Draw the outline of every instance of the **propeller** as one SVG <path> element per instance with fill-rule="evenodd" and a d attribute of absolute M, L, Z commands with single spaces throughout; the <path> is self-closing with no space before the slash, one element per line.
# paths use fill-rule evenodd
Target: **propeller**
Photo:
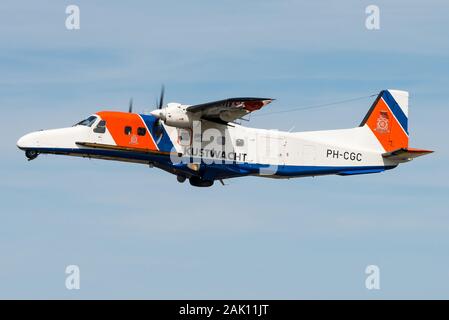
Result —
<path fill-rule="evenodd" d="M 129 113 L 132 113 L 133 105 L 133 99 L 131 98 L 129 102 Z"/>
<path fill-rule="evenodd" d="M 162 110 L 164 105 L 165 86 L 163 85 L 162 85 L 159 99 L 156 100 L 156 107 L 158 108 L 150 112 L 153 115 L 158 119 L 155 123 L 155 125 L 160 125 L 160 121 L 158 120 L 164 120 L 165 122 L 165 110 Z"/>
<path fill-rule="evenodd" d="M 162 109 L 164 103 L 165 87 L 163 84 L 161 88 L 160 98 L 157 100 L 156 101 L 156 106 L 158 110 Z M 129 107 L 128 112 L 131 113 L 132 113 L 133 107 L 133 99 L 132 97 L 129 101 Z"/>
<path fill-rule="evenodd" d="M 157 104 L 158 109 L 162 109 L 164 100 L 165 88 L 164 84 L 163 86 L 162 84 L 161 91 L 161 92 L 159 100 Z"/>

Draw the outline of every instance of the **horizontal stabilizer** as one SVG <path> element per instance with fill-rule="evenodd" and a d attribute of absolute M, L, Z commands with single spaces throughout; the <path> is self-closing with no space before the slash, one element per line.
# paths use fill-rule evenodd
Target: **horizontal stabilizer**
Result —
<path fill-rule="evenodd" d="M 401 162 L 406 162 L 411 160 L 417 157 L 425 155 L 434 152 L 430 150 L 417 149 L 411 148 L 401 148 L 396 150 L 382 154 L 383 157 L 389 160 Z"/>

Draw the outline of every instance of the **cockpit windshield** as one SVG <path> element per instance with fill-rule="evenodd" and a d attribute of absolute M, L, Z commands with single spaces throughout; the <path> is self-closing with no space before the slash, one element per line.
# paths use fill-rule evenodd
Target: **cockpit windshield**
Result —
<path fill-rule="evenodd" d="M 95 116 L 91 116 L 86 119 L 79 122 L 80 123 L 75 124 L 75 126 L 79 125 L 91 127 L 96 120 L 98 118 Z"/>

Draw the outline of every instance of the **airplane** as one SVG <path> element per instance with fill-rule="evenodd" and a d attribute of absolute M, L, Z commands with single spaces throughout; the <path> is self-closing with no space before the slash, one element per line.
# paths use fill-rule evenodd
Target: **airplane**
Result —
<path fill-rule="evenodd" d="M 297 132 L 286 132 L 246 127 L 238 123 L 239 119 L 266 106 L 275 99 L 255 97 L 234 98 L 194 105 L 186 105 L 178 103 L 163 104 L 164 92 L 163 88 L 157 108 L 149 113 L 133 113 L 131 99 L 128 112 L 102 111 L 93 114 L 71 127 L 33 132 L 21 137 L 17 142 L 17 147 L 24 151 L 28 160 L 33 160 L 40 154 L 53 154 L 146 164 L 150 167 L 156 167 L 175 175 L 180 183 L 188 180 L 193 187 L 211 187 L 215 181 L 239 177 L 252 176 L 283 179 L 327 175 L 348 176 L 377 173 L 392 169 L 415 158 L 434 152 L 429 150 L 409 148 L 408 103 L 409 95 L 406 91 L 382 89 L 359 126 L 347 129 Z"/>

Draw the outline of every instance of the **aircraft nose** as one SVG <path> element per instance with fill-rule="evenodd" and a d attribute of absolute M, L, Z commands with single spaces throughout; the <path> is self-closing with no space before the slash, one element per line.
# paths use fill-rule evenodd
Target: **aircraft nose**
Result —
<path fill-rule="evenodd" d="M 17 147 L 20 149 L 24 149 L 35 146 L 37 142 L 36 137 L 36 133 L 30 133 L 21 137 L 17 142 Z"/>
<path fill-rule="evenodd" d="M 17 142 L 17 146 L 20 150 L 21 149 L 25 148 L 27 137 L 27 135 L 26 135 L 24 136 L 23 136 L 20 138 L 19 139 Z"/>

